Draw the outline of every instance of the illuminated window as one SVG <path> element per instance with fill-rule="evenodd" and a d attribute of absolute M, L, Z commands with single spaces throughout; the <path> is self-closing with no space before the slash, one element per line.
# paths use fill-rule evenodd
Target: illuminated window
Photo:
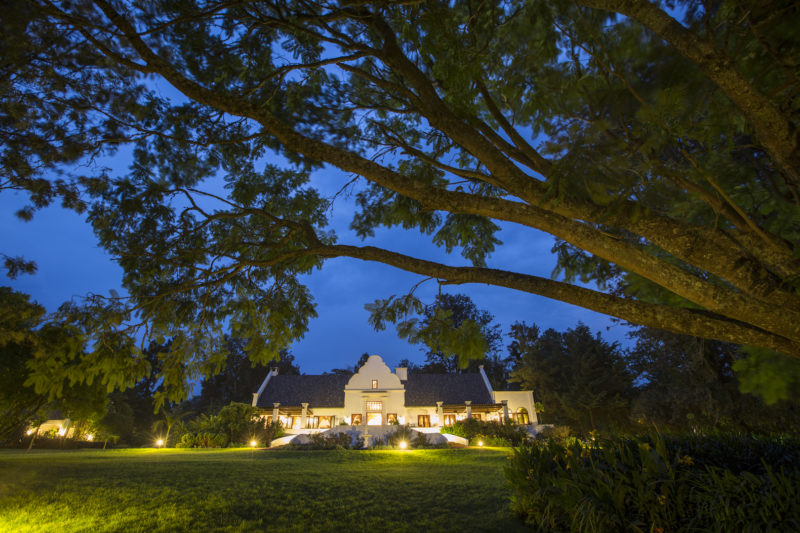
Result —
<path fill-rule="evenodd" d="M 358 414 L 352 414 L 351 417 L 351 425 L 361 425 L 362 423 L 362 416 L 359 412 Z"/>
<path fill-rule="evenodd" d="M 395 413 L 387 413 L 387 424 L 392 424 L 396 422 L 397 420 L 397 414 Z"/>
<path fill-rule="evenodd" d="M 325 428 L 331 428 L 332 424 L 332 417 L 330 416 L 320 416 L 319 418 L 319 422 L 318 426 L 320 429 Z"/>
<path fill-rule="evenodd" d="M 472 418 L 477 420 L 481 420 L 481 414 L 477 413 L 473 413 L 472 416 Z"/>
<path fill-rule="evenodd" d="M 377 389 L 378 387 L 378 380 L 372 380 L 372 389 Z"/>
<path fill-rule="evenodd" d="M 447 425 L 453 425 L 456 421 L 456 416 L 453 414 L 445 414 L 444 417 L 444 424 Z"/>
<path fill-rule="evenodd" d="M 367 401 L 366 403 L 366 407 L 368 411 L 381 411 L 382 409 L 382 402 L 380 401 Z"/>
<path fill-rule="evenodd" d="M 520 407 L 517 412 L 518 413 L 513 413 L 512 417 L 513 421 L 517 423 L 517 424 L 526 425 L 530 424 L 529 415 L 527 409 Z"/>
<path fill-rule="evenodd" d="M 377 426 L 382 425 L 382 414 L 379 412 L 367 412 L 367 426 Z"/>
<path fill-rule="evenodd" d="M 420 427 L 430 427 L 430 416 L 428 415 L 418 415 L 418 424 L 416 424 Z"/>

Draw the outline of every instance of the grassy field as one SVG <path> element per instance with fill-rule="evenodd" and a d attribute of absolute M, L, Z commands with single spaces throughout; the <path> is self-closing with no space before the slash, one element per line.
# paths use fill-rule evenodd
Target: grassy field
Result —
<path fill-rule="evenodd" d="M 525 529 L 509 510 L 509 495 L 502 469 L 509 451 L 501 449 L 375 451 L 165 450 L 136 450 L 38 452 L 0 451 L 0 531 L 272 531 L 301 532 L 324 531 L 503 531 L 508 533 Z"/>

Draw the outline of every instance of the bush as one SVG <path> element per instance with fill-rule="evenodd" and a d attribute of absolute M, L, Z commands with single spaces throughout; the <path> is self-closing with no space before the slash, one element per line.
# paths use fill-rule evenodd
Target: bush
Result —
<path fill-rule="evenodd" d="M 538 439 L 564 439 L 568 438 L 572 434 L 570 426 L 560 425 L 556 425 L 554 426 L 544 427 L 537 432 L 536 437 Z"/>
<path fill-rule="evenodd" d="M 482 421 L 470 418 L 441 428 L 440 433 L 447 433 L 468 439 L 471 442 L 477 438 L 481 438 L 486 441 L 493 440 L 496 442 L 504 442 L 503 446 L 518 446 L 529 440 L 529 435 L 526 430 L 510 421 L 503 422 L 495 421 Z"/>
<path fill-rule="evenodd" d="M 385 436 L 384 440 L 388 446 L 397 448 L 400 446 L 400 442 L 406 442 L 409 447 L 413 447 L 413 441 L 416 435 L 421 434 L 413 430 L 407 425 L 397 427 L 397 429 Z"/>
<path fill-rule="evenodd" d="M 194 419 L 186 426 L 185 431 L 176 446 L 185 448 L 190 447 L 208 447 L 249 446 L 251 440 L 255 440 L 261 445 L 268 446 L 272 440 L 283 435 L 284 431 L 282 425 L 277 421 L 265 425 L 262 421 L 256 418 L 257 409 L 249 405 L 234 402 L 220 410 L 216 415 L 210 416 L 202 415 Z"/>
<path fill-rule="evenodd" d="M 288 449 L 305 450 L 319 450 L 342 449 L 354 449 L 363 447 L 363 439 L 359 437 L 354 441 L 349 433 L 342 432 L 340 433 L 315 433 L 309 435 L 310 441 L 306 443 L 290 443 L 287 447 Z"/>
<path fill-rule="evenodd" d="M 477 435 L 469 441 L 469 445 L 475 446 L 484 445 L 482 446 L 499 447 L 508 447 L 512 446 L 511 442 L 504 438 L 500 437 L 481 435 Z"/>
<path fill-rule="evenodd" d="M 506 469 L 506 476 L 513 490 L 512 507 L 529 525 L 541 530 L 568 531 L 674 531 L 697 530 L 728 531 L 777 531 L 800 530 L 800 471 L 794 462 L 800 448 L 797 441 L 766 443 L 753 438 L 689 437 L 667 437 L 649 435 L 639 438 L 617 438 L 585 443 L 534 442 L 516 449 L 510 464 Z M 765 459 L 758 468 L 743 471 L 742 466 L 753 466 L 749 458 L 768 449 Z M 726 454 L 744 452 L 744 462 Z"/>

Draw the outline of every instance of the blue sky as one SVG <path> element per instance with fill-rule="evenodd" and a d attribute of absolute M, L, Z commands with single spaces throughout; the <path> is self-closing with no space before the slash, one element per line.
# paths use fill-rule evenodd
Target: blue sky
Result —
<path fill-rule="evenodd" d="M 312 321 L 305 337 L 292 345 L 291 350 L 304 373 L 317 373 L 354 364 L 362 353 L 379 354 L 392 366 L 404 358 L 423 361 L 421 350 L 398 338 L 393 328 L 377 333 L 369 326 L 364 305 L 376 299 L 406 293 L 423 278 L 384 265 L 345 258 L 328 260 L 323 269 L 307 276 L 306 281 L 316 300 L 318 317 Z M 54 206 L 38 212 L 31 222 L 22 222 L 13 213 L 25 204 L 25 195 L 6 192 L 0 195 L 0 251 L 11 256 L 21 255 L 38 263 L 38 273 L 3 282 L 29 295 L 52 311 L 64 301 L 92 292 L 106 294 L 112 289 L 120 291 L 121 269 L 97 244 L 91 229 L 81 215 Z M 445 286 L 445 292 L 468 294 L 479 307 L 493 314 L 506 332 L 514 321 L 534 322 L 542 328 L 567 329 L 581 321 L 608 340 L 624 341 L 627 328 L 612 323 L 608 317 L 570 305 L 514 290 L 481 285 Z M 505 243 L 488 259 L 488 266 L 549 277 L 556 258 L 549 252 L 554 239 L 543 232 L 503 223 L 499 238 Z M 402 230 L 381 229 L 369 244 L 452 264 L 466 264 L 457 252 L 449 256 L 429 242 L 430 237 Z M 354 210 L 354 198 L 340 197 L 334 203 L 329 217 L 342 243 L 359 244 L 359 240 L 348 227 Z M 326 194 L 334 194 L 346 177 L 334 170 L 321 170 L 314 175 L 313 182 Z M 438 288 L 434 281 L 427 281 L 417 291 L 424 301 L 432 302 Z"/>

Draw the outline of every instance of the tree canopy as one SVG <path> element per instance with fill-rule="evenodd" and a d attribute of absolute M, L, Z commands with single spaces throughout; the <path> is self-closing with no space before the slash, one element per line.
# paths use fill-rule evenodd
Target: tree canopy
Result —
<path fill-rule="evenodd" d="M 575 328 L 562 332 L 549 329 L 540 334 L 537 325 L 529 326 L 523 322 L 512 325 L 511 332 L 512 343 L 509 347 L 511 358 L 517 362 L 511 374 L 512 380 L 536 391 L 536 401 L 543 405 L 545 421 L 565 423 L 582 431 L 594 430 L 599 426 L 605 429 L 619 429 L 628 426 L 629 405 L 633 390 L 632 384 L 633 376 L 617 343 L 609 344 L 600 337 L 599 333 L 593 336 L 588 327 L 580 323 Z"/>
<path fill-rule="evenodd" d="M 107 411 L 107 389 L 98 381 L 88 381 L 75 376 L 73 362 L 84 354 L 84 336 L 72 325 L 47 321 L 45 308 L 35 302 L 31 302 L 29 296 L 6 287 L 0 287 L 0 442 L 13 442 L 32 424 L 44 421 L 52 411 L 60 411 L 62 416 L 82 420 L 92 417 L 102 417 Z M 74 378 L 66 380 L 57 394 L 48 387 L 43 386 L 40 378 L 42 366 L 57 366 Z"/>
<path fill-rule="evenodd" d="M 25 218 L 54 200 L 86 213 L 101 243 L 122 265 L 129 299 L 93 299 L 85 315 L 107 335 L 140 324 L 152 338 L 173 338 L 163 382 L 169 394 L 181 396 L 190 377 L 217 369 L 225 353 L 223 331 L 250 341 L 246 349 L 252 360 L 264 363 L 305 332 L 315 304 L 301 277 L 335 256 L 381 262 L 445 284 L 483 283 L 538 294 L 644 325 L 800 357 L 800 138 L 798 118 L 800 6 L 790 0 L 705 2 L 636 0 L 399 2 L 160 0 L 150 2 L 13 0 L 3 16 L 0 75 L 1 188 L 28 190 L 32 205 L 19 213 Z M 542 231 L 556 236 L 561 280 L 487 265 L 486 259 L 499 245 L 499 222 Z M 351 226 L 366 243 L 340 242 L 331 230 L 327 214 L 332 201 L 315 187 L 315 172 L 324 167 L 343 171 L 324 175 L 358 199 Z M 379 226 L 414 231 L 464 258 L 441 263 L 369 244 Z M 144 377 L 148 366 L 104 351 L 87 359 L 88 376 L 111 360 L 104 378 L 111 387 Z M 376 303 L 386 320 L 421 311 L 420 303 L 403 296 Z M 26 259 L 3 256 L 12 275 L 33 269 Z M 108 160 L 131 156 L 128 171 L 110 170 Z M 605 289 L 614 278 L 621 290 Z"/>

